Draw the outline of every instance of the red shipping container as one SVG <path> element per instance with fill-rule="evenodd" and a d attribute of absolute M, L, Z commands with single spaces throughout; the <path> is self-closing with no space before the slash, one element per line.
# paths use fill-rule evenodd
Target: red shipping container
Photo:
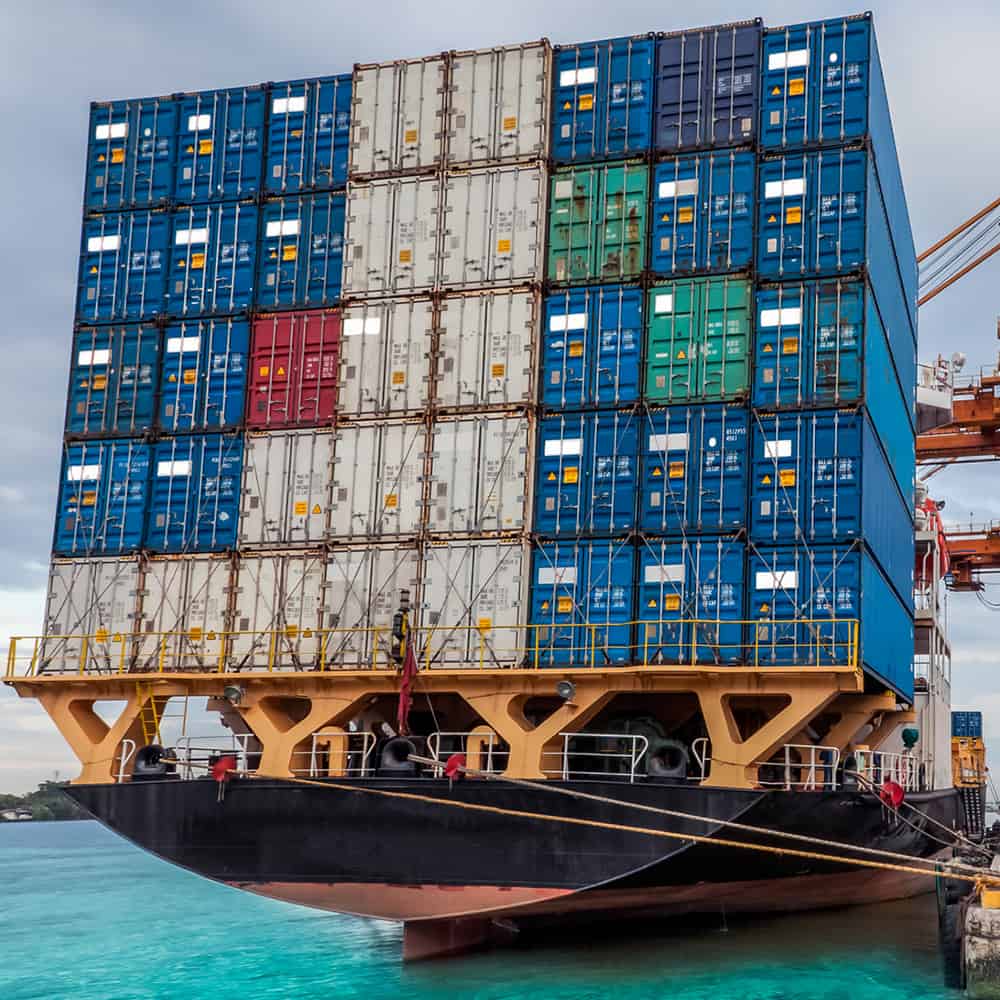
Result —
<path fill-rule="evenodd" d="M 259 315 L 252 324 L 251 367 L 246 422 L 249 427 L 260 428 L 329 425 L 334 421 L 339 374 L 339 349 L 342 323 L 340 310 L 327 309 Z"/>

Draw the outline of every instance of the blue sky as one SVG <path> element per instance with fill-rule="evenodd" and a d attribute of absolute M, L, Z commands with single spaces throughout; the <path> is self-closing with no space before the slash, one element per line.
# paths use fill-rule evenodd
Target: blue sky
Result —
<path fill-rule="evenodd" d="M 40 628 L 57 482 L 71 333 L 89 101 L 201 89 L 348 71 L 353 64 L 545 37 L 559 43 L 762 17 L 770 26 L 860 11 L 840 2 L 703 0 L 697 5 L 648 0 L 582 4 L 575 0 L 508 0 L 501 4 L 431 0 L 421 3 L 221 0 L 160 5 L 92 1 L 2 5 L 0 27 L 4 133 L 0 172 L 4 224 L 0 252 L 5 327 L 0 424 L 0 648 L 9 634 L 35 634 Z M 894 2 L 873 6 L 916 243 L 920 249 L 997 195 L 1000 129 L 996 105 L 996 40 L 1000 35 L 1000 7 L 991 3 Z M 969 369 L 997 361 L 996 318 L 1000 310 L 1000 258 L 925 308 L 920 317 L 920 359 L 960 349 L 969 356 Z M 987 709 L 987 733 L 1000 734 L 1000 682 L 996 675 L 998 617 L 967 594 L 950 601 L 955 705 Z M 0 688 L 0 791 L 23 791 L 56 772 L 73 776 L 76 763 L 39 708 Z M 967 521 L 1000 518 L 1000 466 L 944 472 L 933 481 L 936 494 L 948 500 L 948 517 Z"/>

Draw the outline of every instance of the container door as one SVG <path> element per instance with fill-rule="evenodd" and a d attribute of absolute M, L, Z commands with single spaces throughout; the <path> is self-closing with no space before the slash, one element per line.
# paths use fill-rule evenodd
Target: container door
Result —
<path fill-rule="evenodd" d="M 552 155 L 556 162 L 586 161 L 600 156 L 598 126 L 603 120 L 605 108 L 599 106 L 598 94 L 604 93 L 603 81 L 599 84 L 598 42 L 591 44 L 561 48 L 554 53 L 553 115 Z"/>
<path fill-rule="evenodd" d="M 638 472 L 638 460 L 639 418 L 631 413 L 600 412 L 590 417 L 591 427 L 588 442 L 589 468 L 586 475 L 589 498 L 587 504 L 586 529 L 589 533 L 606 534 L 618 534 L 634 530 Z"/>
<path fill-rule="evenodd" d="M 598 235 L 597 276 L 604 280 L 619 280 L 638 276 L 643 272 L 645 265 L 648 183 L 648 168 L 644 165 L 625 164 L 617 167 L 611 166 L 602 169 L 602 186 L 598 209 L 600 213 L 595 225 Z"/>
<path fill-rule="evenodd" d="M 815 94 L 817 89 L 816 76 L 821 76 L 824 70 L 822 65 L 816 66 L 812 35 L 816 29 L 814 25 L 797 25 L 763 33 L 763 60 L 760 136 L 763 147 L 777 149 L 803 145 L 815 136 L 816 127 L 813 121 Z"/>
<path fill-rule="evenodd" d="M 378 455 L 379 491 L 376 497 L 376 534 L 383 536 L 415 535 L 424 521 L 423 485 L 425 456 L 427 447 L 426 431 L 423 425 L 387 423 L 380 428 L 380 449 Z M 370 462 L 370 457 L 361 460 Z"/>
<path fill-rule="evenodd" d="M 655 287 L 649 294 L 649 325 L 645 383 L 647 400 L 661 402 L 676 402 L 697 399 L 701 394 L 700 375 L 701 363 L 699 345 L 700 340 L 702 280 L 688 280 Z"/>
<path fill-rule="evenodd" d="M 597 235 L 595 231 L 598 193 L 598 174 L 596 168 L 578 168 L 558 173 L 553 176 L 549 226 L 549 243 L 548 274 L 550 279 L 557 282 L 582 281 L 594 276 L 597 257 Z"/>
<path fill-rule="evenodd" d="M 667 160 L 657 165 L 654 175 L 653 220 L 651 267 L 654 273 L 662 275 L 693 271 L 703 267 L 704 252 L 699 250 L 699 207 L 705 195 L 699 192 L 699 158 L 687 157 Z"/>
<path fill-rule="evenodd" d="M 444 115 L 447 98 L 445 81 L 446 70 L 443 58 L 435 58 L 399 64 L 396 71 L 402 75 L 399 84 L 399 101 L 394 110 L 398 116 L 397 133 L 397 161 L 393 168 L 401 171 L 435 167 L 442 162 L 446 124 Z"/>
<path fill-rule="evenodd" d="M 711 142 L 718 146 L 727 146 L 750 142 L 754 138 L 758 111 L 758 94 L 760 67 L 761 29 L 759 22 L 710 29 L 708 72 L 704 75 L 707 94 L 706 107 L 711 108 L 711 116 L 706 128 Z"/>
<path fill-rule="evenodd" d="M 795 283 L 764 287 L 757 291 L 758 314 L 757 319 L 754 406 L 765 408 L 799 406 L 809 400 L 808 373 L 810 366 L 814 294 L 813 286 Z"/>
<path fill-rule="evenodd" d="M 246 386 L 246 371 L 250 337 L 249 323 L 241 320 L 215 320 L 208 323 L 209 348 L 206 356 L 205 391 L 205 403 L 201 424 L 208 429 L 230 427 L 241 423 L 245 406 Z"/>
<path fill-rule="evenodd" d="M 587 429 L 591 419 L 582 414 L 566 414 L 541 420 L 539 427 L 539 450 L 536 491 L 535 530 L 545 535 L 578 534 L 585 530 L 586 518 L 585 500 L 587 493 L 585 456 Z"/>
<path fill-rule="evenodd" d="M 400 294 L 432 289 L 436 283 L 440 259 L 439 231 L 442 227 L 442 187 L 435 176 L 403 179 L 393 182 L 395 189 L 395 209 L 393 220 L 389 291 Z M 372 224 L 384 228 L 386 216 L 373 216 Z"/>
<path fill-rule="evenodd" d="M 819 274 L 835 274 L 861 267 L 866 263 L 866 242 L 868 202 L 869 194 L 877 200 L 879 196 L 878 190 L 868 191 L 868 155 L 864 150 L 835 151 L 814 153 L 814 175 L 817 182 L 817 217 L 814 256 L 808 265 Z"/>
<path fill-rule="evenodd" d="M 699 148 L 708 141 L 706 130 L 711 128 L 712 123 L 703 104 L 705 97 L 704 69 L 709 55 L 710 39 L 706 30 L 668 35 L 660 40 L 657 49 L 657 70 L 655 112 L 655 146 L 657 150 L 668 153 L 691 148 Z"/>
<path fill-rule="evenodd" d="M 686 621 L 689 616 L 685 606 L 687 563 L 685 557 L 687 545 L 679 541 L 671 542 L 658 539 L 645 539 L 640 550 L 639 582 L 637 600 L 637 618 L 639 622 L 637 657 L 642 664 L 690 662 L 689 626 Z"/>
<path fill-rule="evenodd" d="M 429 527 L 430 532 L 448 534 L 480 531 L 477 504 L 477 473 L 470 474 L 470 470 L 478 470 L 482 461 L 480 433 L 480 421 L 475 417 L 462 420 L 436 421 L 433 426 L 431 456 Z"/>
<path fill-rule="evenodd" d="M 345 197 L 341 194 L 325 194 L 306 199 L 305 212 L 308 226 L 303 245 L 302 272 L 303 304 L 313 308 L 335 304 L 340 298 L 343 261 L 343 238 L 345 207 Z"/>
<path fill-rule="evenodd" d="M 399 170 L 396 146 L 398 103 L 397 81 L 400 70 L 395 64 L 361 66 L 355 69 L 352 85 L 353 89 L 349 174 L 352 178 Z"/>
<path fill-rule="evenodd" d="M 811 398 L 818 405 L 836 405 L 861 401 L 863 397 L 862 364 L 862 343 L 878 337 L 884 343 L 880 324 L 866 330 L 864 284 L 860 282 L 820 282 L 815 287 L 815 311 L 813 332 L 810 338 L 815 344 L 811 393 Z"/>
<path fill-rule="evenodd" d="M 583 646 L 584 662 L 590 666 L 599 667 L 633 662 L 635 657 L 630 624 L 634 618 L 634 575 L 635 549 L 624 541 L 595 541 L 584 547 L 584 558 L 586 569 L 586 633 L 578 637 L 577 647 Z"/>
<path fill-rule="evenodd" d="M 241 435 L 211 435 L 205 435 L 197 486 L 195 531 L 189 548 L 194 551 L 217 551 L 234 547 L 238 536 L 239 499 L 242 477 L 243 442 Z"/>
<path fill-rule="evenodd" d="M 750 532 L 755 542 L 769 544 L 794 542 L 801 537 L 808 537 L 810 518 L 808 509 L 809 487 L 808 449 L 811 417 L 807 414 L 756 415 L 753 437 Z"/>
<path fill-rule="evenodd" d="M 499 146 L 496 124 L 498 90 L 497 71 L 501 54 L 493 49 L 453 54 L 450 66 L 450 95 L 448 111 L 448 139 L 447 158 L 449 166 L 464 165 L 498 159 Z"/>
<path fill-rule="evenodd" d="M 378 458 L 381 427 L 375 424 L 340 427 L 336 432 L 334 448 L 334 465 L 331 480 L 331 502 L 330 539 L 365 538 L 376 534 L 376 503 L 381 510 L 381 502 L 378 498 Z"/>
<path fill-rule="evenodd" d="M 746 396 L 750 382 L 750 362 L 752 285 L 747 279 L 724 277 L 704 280 L 702 285 L 703 297 L 703 312 L 700 317 L 705 333 L 700 352 L 701 364 L 700 391 L 705 399 L 740 399 Z"/>
<path fill-rule="evenodd" d="M 599 290 L 586 288 L 570 290 L 547 297 L 545 301 L 545 326 L 542 341 L 542 379 L 541 402 L 548 407 L 557 408 L 581 406 L 591 402 L 589 373 L 594 355 L 595 319 L 594 314 L 600 302 Z"/>
<path fill-rule="evenodd" d="M 819 411 L 812 416 L 810 431 L 811 494 L 806 537 L 811 542 L 849 542 L 862 537 L 862 414 L 834 411 Z M 868 541 L 877 549 L 881 540 L 874 532 Z M 906 508 L 901 508 L 902 519 L 906 520 Z M 908 571 L 913 560 L 905 559 Z M 887 506 L 890 502 L 890 494 L 883 501 Z"/>
<path fill-rule="evenodd" d="M 642 432 L 642 459 L 641 530 L 653 534 L 679 534 L 688 528 L 695 515 L 697 498 L 692 496 L 691 483 L 696 480 L 697 428 L 697 407 L 673 407 L 668 409 L 650 412 Z"/>
<path fill-rule="evenodd" d="M 808 226 L 810 206 L 817 204 L 813 188 L 819 184 L 812 166 L 816 163 L 804 153 L 760 161 L 760 180 L 759 227 L 757 269 L 762 276 L 777 278 L 792 278 L 803 274 L 811 269 L 812 237 L 807 245 L 807 232 L 813 229 L 813 224 Z"/>
<path fill-rule="evenodd" d="M 351 183 L 348 192 L 346 207 L 344 243 L 343 293 L 345 297 L 386 294 L 390 287 L 391 239 L 395 185 L 387 180 L 369 184 Z"/>
<path fill-rule="evenodd" d="M 477 488 L 475 514 L 476 531 L 495 531 L 508 532 L 521 531 L 525 525 L 528 484 L 534 471 L 528 467 L 534 428 L 533 423 L 528 416 L 504 416 L 490 419 L 479 418 L 480 430 L 479 454 L 475 462 L 477 473 Z"/>
<path fill-rule="evenodd" d="M 640 361 L 644 323 L 643 314 L 643 292 L 637 288 L 612 288 L 600 288 L 597 315 L 597 343 L 595 379 L 591 397 L 597 405 L 622 406 L 639 400 Z"/>
<path fill-rule="evenodd" d="M 600 105 L 603 116 L 600 156 L 620 156 L 646 152 L 651 146 L 653 99 L 653 63 L 655 44 L 652 38 L 629 38 L 613 40 L 603 44 L 600 49 L 601 89 Z"/>
<path fill-rule="evenodd" d="M 694 655 L 699 663 L 742 664 L 747 662 L 742 636 L 746 545 L 727 537 L 716 540 L 702 540 L 690 546 L 689 559 L 692 563 L 697 585 L 689 590 L 691 609 Z"/>
<path fill-rule="evenodd" d="M 815 634 L 809 619 L 809 562 L 802 549 L 787 547 L 778 549 L 753 547 L 749 556 L 748 587 L 748 613 L 755 622 L 748 640 L 748 662 L 756 666 L 804 664 L 809 662 L 809 654 L 815 648 Z"/>
<path fill-rule="evenodd" d="M 698 480 L 695 488 L 697 499 L 697 520 L 692 526 L 701 531 L 739 531 L 745 524 L 745 499 L 747 490 L 748 419 L 746 410 L 741 407 L 707 406 L 702 410 L 698 438 Z"/>
<path fill-rule="evenodd" d="M 702 237 L 705 247 L 705 259 L 703 266 L 715 271 L 730 271 L 750 268 L 753 256 L 753 244 L 756 161 L 754 152 L 710 153 L 703 159 L 708 172 L 705 181 L 708 209 L 704 216 L 706 231 Z"/>
<path fill-rule="evenodd" d="M 533 560 L 531 596 L 531 627 L 528 638 L 528 656 L 532 667 L 562 666 L 586 662 L 589 646 L 585 633 L 586 611 L 585 607 L 586 575 L 585 546 L 579 542 L 543 543 L 535 549 Z"/>
<path fill-rule="evenodd" d="M 370 629 L 373 590 L 379 585 L 373 585 L 373 567 L 381 553 L 377 549 L 340 547 L 327 551 L 323 626 L 327 629 L 324 646 L 324 662 L 330 667 L 372 665 L 376 650 L 375 635 Z M 387 550 L 385 554 L 402 558 L 405 550 Z"/>
<path fill-rule="evenodd" d="M 854 628 L 862 614 L 862 580 L 869 557 L 856 548 L 822 546 L 814 548 L 810 567 L 808 603 L 805 615 L 810 621 L 810 634 L 801 638 L 800 654 L 807 662 L 825 666 L 850 665 L 854 652 Z M 878 629 L 895 640 L 890 647 L 893 651 L 888 661 L 882 660 L 880 671 L 887 680 L 892 680 L 893 666 L 903 660 L 909 664 L 909 652 L 900 657 L 900 651 L 912 648 L 912 632 L 908 627 L 908 617 L 892 592 L 887 588 L 884 596 L 872 602 L 874 607 L 868 608 L 867 593 L 877 588 L 865 586 L 865 612 L 869 617 L 867 632 L 872 631 L 872 622 L 879 621 Z M 901 673 L 908 677 L 909 669 L 905 666 Z M 872 565 L 875 575 L 881 582 L 881 576 Z"/>
<path fill-rule="evenodd" d="M 445 195 L 443 212 L 442 283 L 445 287 L 456 286 L 479 287 L 490 281 L 495 253 L 499 246 L 499 237 L 493 232 L 495 223 L 493 198 L 496 193 L 496 171 L 478 171 L 474 173 L 461 173 L 449 176 L 444 186 Z M 504 244 L 509 257 L 510 247 L 510 234 L 503 234 Z"/>
<path fill-rule="evenodd" d="M 212 325 L 210 321 L 173 324 L 167 328 L 164 345 L 164 360 L 160 391 L 160 427 L 169 431 L 201 429 L 206 415 L 206 401 L 207 357 L 210 351 L 209 341 Z"/>
<path fill-rule="evenodd" d="M 815 28 L 814 43 L 821 72 L 817 74 L 818 109 L 814 114 L 818 141 L 826 143 L 842 142 L 866 136 L 869 130 L 869 105 L 871 61 L 873 50 L 872 23 L 870 17 L 848 18 L 822 22 Z"/>
<path fill-rule="evenodd" d="M 301 198 L 280 198 L 267 201 L 263 208 L 263 229 L 259 252 L 258 299 L 257 304 L 262 308 L 300 305 L 307 299 L 306 290 L 300 287 L 302 267 L 300 260 L 308 243 L 308 220 L 302 217 L 307 214 L 307 201 Z"/>

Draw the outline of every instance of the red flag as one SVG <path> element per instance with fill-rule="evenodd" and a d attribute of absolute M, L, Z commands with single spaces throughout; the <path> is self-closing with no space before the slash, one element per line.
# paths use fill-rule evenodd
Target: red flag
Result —
<path fill-rule="evenodd" d="M 417 673 L 417 665 L 410 633 L 406 632 L 405 649 L 401 675 L 397 720 L 397 730 L 400 736 L 408 735 L 408 717 L 413 702 L 412 691 L 413 683 Z"/>
<path fill-rule="evenodd" d="M 215 781 L 221 784 L 227 781 L 237 770 L 237 762 L 235 756 L 229 755 L 225 755 L 218 759 L 211 769 L 211 774 Z"/>
<path fill-rule="evenodd" d="M 467 759 L 465 753 L 454 753 L 447 759 L 444 769 L 444 773 L 450 780 L 461 774 L 461 769 L 467 767 Z"/>

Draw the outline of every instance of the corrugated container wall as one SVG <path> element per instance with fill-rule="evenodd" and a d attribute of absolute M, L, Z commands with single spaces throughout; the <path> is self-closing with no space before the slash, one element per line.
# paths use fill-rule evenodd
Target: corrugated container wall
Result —
<path fill-rule="evenodd" d="M 981 739 L 983 735 L 983 728 L 982 711 L 952 711 L 951 715 L 952 731 L 952 737 L 964 738 Z"/>

